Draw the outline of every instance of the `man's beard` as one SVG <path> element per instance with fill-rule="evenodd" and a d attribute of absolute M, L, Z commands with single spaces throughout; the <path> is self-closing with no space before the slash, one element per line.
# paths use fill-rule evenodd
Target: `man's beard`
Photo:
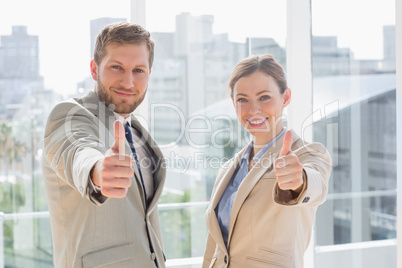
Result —
<path fill-rule="evenodd" d="M 107 107 L 114 112 L 120 114 L 129 114 L 133 112 L 142 102 L 144 100 L 147 89 L 145 89 L 145 91 L 143 95 L 142 96 L 138 96 L 138 99 L 132 103 L 127 100 L 122 99 L 120 103 L 116 103 L 114 102 L 112 92 L 106 89 L 106 88 L 101 82 L 99 78 L 98 77 L 97 84 L 97 94 L 99 98 L 105 105 Z M 133 93 L 123 88 L 115 88 L 120 92 Z"/>

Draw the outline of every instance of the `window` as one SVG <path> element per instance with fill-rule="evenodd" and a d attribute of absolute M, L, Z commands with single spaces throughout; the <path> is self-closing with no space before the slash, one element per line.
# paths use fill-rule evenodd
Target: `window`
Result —
<path fill-rule="evenodd" d="M 119 5 L 110 5 L 110 1 L 80 1 L 58 2 L 43 0 L 33 1 L 19 0 L 0 4 L 0 211 L 5 214 L 0 216 L 0 267 L 53 267 L 52 252 L 52 244 L 45 191 L 43 183 L 41 164 L 41 154 L 43 146 L 43 133 L 48 113 L 55 104 L 65 98 L 82 95 L 84 91 L 94 89 L 90 78 L 89 65 L 94 38 L 102 26 L 113 21 L 130 19 L 130 1 L 118 1 Z"/>
<path fill-rule="evenodd" d="M 190 207 L 175 211 L 169 210 L 161 211 L 161 224 L 165 243 L 173 246 L 166 247 L 166 255 L 168 259 L 199 257 L 203 256 L 207 232 L 205 224 L 204 214 L 212 189 L 218 168 L 244 146 L 249 139 L 237 122 L 228 90 L 228 81 L 234 65 L 240 60 L 251 54 L 272 53 L 286 67 L 285 43 L 286 39 L 286 2 L 269 1 L 180 1 L 146 0 L 146 24 L 156 42 L 154 67 L 150 81 L 148 103 L 152 134 L 163 149 L 169 164 L 164 194 L 161 200 L 162 208 L 173 202 L 189 202 Z M 251 6 L 255 7 L 251 13 L 243 11 Z M 201 207 L 193 207 L 198 202 L 203 202 Z M 166 81 L 183 81 L 173 84 Z"/>
<path fill-rule="evenodd" d="M 316 243 L 315 266 L 323 267 L 396 267 L 396 261 L 396 186 L 396 86 L 395 63 L 395 1 L 371 1 L 370 3 L 361 1 L 312 1 L 312 59 L 313 81 L 313 111 L 323 110 L 322 119 L 314 124 L 314 139 L 325 144 L 333 157 L 333 169 L 327 202 L 318 209 L 315 235 Z"/>
<path fill-rule="evenodd" d="M 304 69 L 312 70 L 312 110 L 316 120 L 313 125 L 313 139 L 326 145 L 333 159 L 333 170 L 328 199 L 318 210 L 312 251 L 314 265 L 305 267 L 396 267 L 396 233 L 397 119 L 396 63 L 395 28 L 395 4 L 393 0 L 361 1 L 300 0 L 276 1 L 205 0 L 201 1 L 175 0 L 117 0 L 112 5 L 106 0 L 68 1 L 35 0 L 15 0 L 0 4 L 0 267 L 53 267 L 51 234 L 41 168 L 42 138 L 47 116 L 52 107 L 63 99 L 82 95 L 94 86 L 88 69 L 96 35 L 104 25 L 118 21 L 130 21 L 139 1 L 146 4 L 145 24 L 156 42 L 155 58 L 144 112 L 149 130 L 163 150 L 168 166 L 166 185 L 159 207 L 168 267 L 183 267 L 180 262 L 200 268 L 207 233 L 204 216 L 218 167 L 250 140 L 238 123 L 228 93 L 227 85 L 232 68 L 240 60 L 251 54 L 272 53 L 292 76 Z M 295 41 L 301 24 L 311 20 L 303 9 L 302 21 L 288 25 L 290 5 L 307 4 L 312 7 L 311 66 L 299 56 L 311 46 Z M 296 106 L 303 109 L 311 100 L 300 100 Z M 298 113 L 297 121 L 306 114 L 299 109 L 293 116 Z M 298 64 L 298 71 L 291 69 L 289 62 Z"/>

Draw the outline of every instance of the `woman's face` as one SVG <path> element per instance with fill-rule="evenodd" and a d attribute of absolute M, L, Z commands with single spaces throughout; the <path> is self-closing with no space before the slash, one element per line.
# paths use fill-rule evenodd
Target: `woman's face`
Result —
<path fill-rule="evenodd" d="M 258 137 L 270 139 L 275 137 L 279 134 L 283 127 L 281 118 L 283 110 L 289 103 L 291 98 L 291 93 L 290 89 L 286 89 L 282 95 L 274 78 L 260 71 L 256 71 L 250 75 L 239 79 L 235 84 L 233 90 L 233 99 L 232 99 L 237 115 L 238 119 L 244 128 L 252 135 L 257 138 Z"/>

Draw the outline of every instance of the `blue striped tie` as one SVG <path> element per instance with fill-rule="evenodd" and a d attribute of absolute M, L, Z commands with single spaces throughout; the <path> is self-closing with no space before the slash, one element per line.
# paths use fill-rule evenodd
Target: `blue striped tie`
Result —
<path fill-rule="evenodd" d="M 125 136 L 129 144 L 135 160 L 136 164 L 137 165 L 141 181 L 144 192 L 145 198 L 146 200 L 146 192 L 142 174 L 141 171 L 139 162 L 134 145 L 134 144 L 132 136 L 131 128 L 128 122 L 124 127 L 125 127 Z"/>

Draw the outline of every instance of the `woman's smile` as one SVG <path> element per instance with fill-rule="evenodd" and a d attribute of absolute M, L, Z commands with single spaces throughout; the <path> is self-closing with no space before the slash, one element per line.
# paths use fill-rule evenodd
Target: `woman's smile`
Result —
<path fill-rule="evenodd" d="M 249 119 L 245 120 L 249 123 L 249 126 L 256 128 L 260 127 L 265 126 L 266 122 L 268 121 L 268 117 L 264 118 L 259 118 Z"/>

